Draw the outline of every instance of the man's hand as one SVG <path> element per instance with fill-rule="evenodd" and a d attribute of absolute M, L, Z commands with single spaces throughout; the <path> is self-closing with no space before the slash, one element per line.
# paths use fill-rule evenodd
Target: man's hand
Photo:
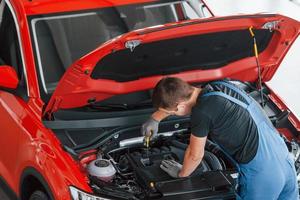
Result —
<path fill-rule="evenodd" d="M 163 160 L 161 163 L 160 168 L 171 176 L 171 177 L 175 178 L 179 178 L 179 172 L 181 171 L 182 165 L 179 163 L 173 160 Z"/>
<path fill-rule="evenodd" d="M 152 139 L 156 137 L 158 133 L 158 129 L 159 121 L 157 121 L 151 117 L 142 125 L 141 132 L 141 134 L 146 137 L 152 137 L 149 139 Z"/>

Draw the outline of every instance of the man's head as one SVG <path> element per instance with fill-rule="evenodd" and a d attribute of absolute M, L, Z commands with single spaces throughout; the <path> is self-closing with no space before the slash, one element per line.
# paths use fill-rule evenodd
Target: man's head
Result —
<path fill-rule="evenodd" d="M 153 93 L 152 97 L 153 105 L 155 108 L 163 111 L 168 113 L 169 114 L 181 116 L 189 114 L 191 111 L 191 109 L 195 102 L 195 98 L 192 98 L 196 88 L 192 86 L 186 82 L 178 78 L 171 77 L 167 77 L 160 80 L 155 87 Z"/>

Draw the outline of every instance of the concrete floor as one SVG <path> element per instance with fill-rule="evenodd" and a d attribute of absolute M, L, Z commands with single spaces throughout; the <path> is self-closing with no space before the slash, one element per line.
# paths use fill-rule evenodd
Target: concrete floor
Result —
<path fill-rule="evenodd" d="M 300 55 L 300 37 L 297 41 L 293 46 L 288 55 L 281 65 L 275 76 L 269 84 L 282 98 L 293 112 L 300 118 L 300 105 L 299 101 L 300 97 L 300 59 L 298 55 Z M 253 1 L 219 0 L 205 0 L 215 14 L 218 16 L 242 13 L 249 13 L 270 12 L 283 14 L 291 17 L 300 21 L 300 0 L 294 0 L 295 4 L 291 1 L 287 0 L 259 0 Z M 0 188 L 0 200 L 9 200 L 9 199 Z"/>

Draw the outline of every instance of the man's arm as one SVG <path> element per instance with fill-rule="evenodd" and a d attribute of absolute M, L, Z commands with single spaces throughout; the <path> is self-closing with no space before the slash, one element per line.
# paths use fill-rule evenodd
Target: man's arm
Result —
<path fill-rule="evenodd" d="M 180 177 L 185 177 L 190 175 L 198 166 L 202 160 L 203 156 L 204 156 L 205 146 L 206 141 L 207 137 L 197 137 L 192 134 L 191 133 L 190 142 L 190 143 L 185 153 L 183 165 L 181 170 L 178 175 Z"/>
<path fill-rule="evenodd" d="M 171 115 L 170 114 L 160 110 L 158 110 L 152 114 L 152 118 L 155 119 L 155 120 L 160 122 L 161 121 L 167 117 Z"/>

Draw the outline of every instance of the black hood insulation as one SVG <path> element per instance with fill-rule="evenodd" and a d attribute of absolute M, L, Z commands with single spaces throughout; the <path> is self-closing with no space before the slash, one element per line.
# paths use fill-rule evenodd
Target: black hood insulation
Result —
<path fill-rule="evenodd" d="M 99 61 L 91 75 L 92 79 L 109 79 L 121 82 L 130 81 L 149 76 L 158 75 L 174 74 L 179 72 L 199 69 L 203 70 L 219 68 L 233 62 L 244 58 L 253 56 L 253 40 L 247 28 L 243 30 L 240 30 L 221 32 L 190 36 L 172 39 L 158 41 L 150 43 L 142 44 L 136 47 L 132 53 L 129 49 L 125 49 L 109 54 Z M 254 30 L 256 37 L 259 52 L 264 51 L 268 45 L 272 37 L 273 33 L 268 30 L 260 29 L 258 30 Z"/>

